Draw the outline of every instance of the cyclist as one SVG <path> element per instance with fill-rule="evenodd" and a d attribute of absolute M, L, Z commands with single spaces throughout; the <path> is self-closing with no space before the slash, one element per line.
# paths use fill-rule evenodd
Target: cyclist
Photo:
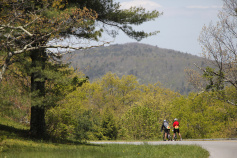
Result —
<path fill-rule="evenodd" d="M 174 131 L 173 136 L 173 140 L 174 142 L 175 134 L 176 133 L 178 133 L 181 141 L 182 139 L 179 129 L 179 123 L 177 118 L 175 118 L 174 121 L 173 126 L 174 130 L 172 131 Z"/>
<path fill-rule="evenodd" d="M 164 120 L 164 121 L 161 127 L 161 133 L 163 129 L 164 131 L 164 135 L 165 135 L 163 139 L 165 142 L 168 134 L 168 140 L 170 136 L 170 134 L 169 136 L 170 130 L 169 124 L 167 120 Z"/>

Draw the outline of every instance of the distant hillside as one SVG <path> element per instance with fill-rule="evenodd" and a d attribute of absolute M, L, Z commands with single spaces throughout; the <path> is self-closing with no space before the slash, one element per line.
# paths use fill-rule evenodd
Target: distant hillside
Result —
<path fill-rule="evenodd" d="M 144 44 L 134 43 L 127 43 L 129 44 L 117 45 L 113 45 L 106 47 L 101 47 L 78 52 L 72 53 L 74 54 L 71 59 L 71 63 L 74 68 L 77 68 L 84 72 L 89 77 L 91 81 L 101 77 L 108 72 L 116 73 L 118 76 L 127 75 L 131 74 L 136 76 L 140 84 L 144 84 L 161 82 L 165 88 L 169 88 L 173 90 L 178 91 L 182 94 L 187 94 L 191 91 L 193 91 L 192 87 L 186 82 L 184 70 L 186 68 L 194 68 L 193 62 L 203 66 L 205 61 L 200 57 L 168 49 L 165 49 L 154 46 Z"/>

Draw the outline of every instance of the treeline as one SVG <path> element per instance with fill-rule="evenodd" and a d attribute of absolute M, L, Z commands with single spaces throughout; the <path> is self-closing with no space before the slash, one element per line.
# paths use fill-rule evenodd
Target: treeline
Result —
<path fill-rule="evenodd" d="M 104 76 L 108 72 L 116 73 L 120 78 L 124 75 L 135 75 L 140 84 L 154 84 L 160 81 L 164 87 L 169 88 L 173 90 L 182 94 L 187 94 L 196 90 L 186 82 L 186 76 L 184 71 L 186 68 L 195 69 L 194 63 L 204 68 L 206 65 L 204 58 L 181 52 L 169 49 L 165 49 L 145 44 L 137 43 L 128 43 L 126 44 L 112 45 L 105 47 L 101 47 L 88 50 L 80 51 L 75 51 L 75 55 L 70 58 L 70 56 L 65 57 L 65 60 L 70 59 L 72 65 L 75 69 L 79 69 L 81 71 L 86 75 L 90 77 L 91 82 L 95 80 Z"/>
<path fill-rule="evenodd" d="M 191 93 L 188 95 L 183 95 L 166 88 L 160 83 L 144 85 L 138 83 L 137 78 L 133 75 L 125 75 L 120 77 L 116 74 L 110 72 L 94 82 L 90 82 L 80 74 L 76 75 L 72 69 L 60 69 L 61 72 L 70 71 L 69 75 L 61 76 L 60 81 L 56 84 L 47 83 L 47 95 L 43 102 L 50 102 L 51 106 L 46 108 L 46 119 L 47 133 L 54 137 L 64 139 L 93 140 L 141 140 L 148 139 L 153 140 L 163 138 L 160 129 L 163 120 L 166 119 L 172 124 L 174 118 L 178 118 L 180 122 L 180 130 L 183 138 L 217 138 L 236 137 L 237 121 L 237 107 L 223 100 L 228 100 L 236 103 L 236 89 L 230 86 L 220 91 L 212 91 L 200 93 Z M 17 77 L 20 73 L 16 76 L 9 74 L 0 86 L 1 97 L 0 102 L 1 116 L 10 118 L 17 122 L 29 125 L 30 121 L 31 94 L 28 85 L 30 80 L 26 77 Z"/>
<path fill-rule="evenodd" d="M 160 139 L 162 136 L 160 129 L 163 120 L 166 119 L 172 124 L 174 118 L 178 118 L 180 123 L 180 129 L 183 138 L 217 138 L 236 137 L 237 122 L 237 118 L 236 114 L 237 110 L 236 106 L 230 104 L 222 101 L 221 94 L 217 93 L 219 98 L 215 98 L 217 92 L 212 91 L 199 94 L 195 93 L 190 93 L 187 97 L 164 87 L 159 83 L 146 85 L 140 85 L 137 81 L 136 77 L 132 75 L 125 75 L 120 78 L 115 74 L 108 73 L 100 79 L 91 83 L 88 81 L 66 96 L 65 99 L 61 100 L 57 106 L 48 110 L 46 116 L 46 120 L 48 128 L 48 132 L 52 135 L 64 139 L 69 139 L 76 138 L 80 140 L 113 140 L 117 139 L 122 140 L 148 140 Z M 229 100 L 236 100 L 236 93 L 235 88 L 228 87 L 221 93 L 225 93 Z"/>

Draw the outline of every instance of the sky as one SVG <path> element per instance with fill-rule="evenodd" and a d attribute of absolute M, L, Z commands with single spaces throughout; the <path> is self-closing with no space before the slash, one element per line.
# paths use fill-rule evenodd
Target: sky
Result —
<path fill-rule="evenodd" d="M 150 11 L 155 10 L 159 11 L 164 13 L 154 21 L 147 22 L 139 26 L 133 27 L 137 30 L 143 30 L 147 32 L 157 31 L 155 30 L 161 31 L 157 35 L 146 38 L 139 42 L 156 46 L 163 48 L 171 49 L 182 52 L 200 56 L 202 51 L 201 46 L 198 41 L 199 36 L 202 29 L 204 25 L 208 26 L 211 22 L 216 23 L 218 20 L 218 13 L 222 8 L 223 3 L 222 0 L 113 0 L 120 3 L 122 9 L 127 9 L 133 6 L 141 6 L 145 8 Z M 131 39 L 121 32 L 120 32 L 119 37 L 118 35 L 111 44 L 121 44 L 133 42 L 137 42 L 135 39 Z"/>

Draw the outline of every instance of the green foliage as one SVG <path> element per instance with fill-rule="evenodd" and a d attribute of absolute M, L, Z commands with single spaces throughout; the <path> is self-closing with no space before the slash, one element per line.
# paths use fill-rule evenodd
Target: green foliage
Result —
<path fill-rule="evenodd" d="M 198 94 L 190 94 L 186 99 L 185 97 L 177 98 L 173 103 L 172 112 L 174 117 L 179 118 L 180 124 L 180 129 L 183 138 L 223 138 L 233 136 L 235 132 L 236 128 L 236 117 L 237 109 L 235 106 L 213 98 L 212 96 L 214 92 L 206 92 L 196 96 Z"/>
<path fill-rule="evenodd" d="M 48 68 L 51 64 L 47 64 L 44 73 L 48 78 L 46 89 L 48 100 L 53 106 L 48 109 L 46 114 L 47 130 L 52 136 L 63 139 L 77 139 L 81 141 L 90 140 L 133 139 L 133 140 L 144 139 L 154 139 L 161 138 L 160 127 L 163 119 L 167 119 L 172 124 L 173 118 L 178 118 L 180 123 L 180 131 L 183 138 L 217 138 L 236 137 L 237 108 L 224 101 L 229 100 L 236 104 L 237 95 L 235 87 L 232 86 L 224 88 L 221 93 L 218 91 L 211 91 L 199 94 L 191 93 L 187 96 L 183 96 L 168 89 L 163 88 L 161 84 L 140 85 L 135 76 L 131 75 L 123 76 L 120 79 L 117 74 L 108 73 L 99 80 L 91 83 L 82 75 L 77 76 L 72 69 L 68 69 L 63 66 L 54 69 L 55 71 L 51 73 Z M 29 117 L 30 97 L 27 88 L 17 83 L 14 75 L 9 73 L 7 78 L 9 82 L 4 82 L 1 86 L 1 115 L 12 117 L 19 122 L 27 121 L 29 124 Z M 24 71 L 16 71 L 18 74 L 27 77 Z M 27 85 L 27 78 L 22 77 L 21 81 Z M 43 102 L 47 100 L 37 100 Z"/>
<path fill-rule="evenodd" d="M 135 8 L 135 7 L 128 9 L 124 10 L 120 9 L 120 4 L 113 0 L 91 0 L 76 2 L 73 0 L 68 0 L 68 3 L 75 6 L 82 8 L 85 7 L 94 11 L 98 14 L 97 21 L 101 22 L 103 24 L 97 23 L 97 24 L 102 30 L 106 30 L 107 33 L 112 36 L 115 37 L 119 34 L 118 29 L 124 32 L 126 35 L 139 41 L 142 39 L 147 37 L 158 33 L 158 31 L 153 31 L 155 32 L 148 33 L 144 31 L 138 31 L 134 30 L 133 26 L 135 25 L 139 25 L 145 22 L 153 20 L 157 18 L 161 15 L 158 11 L 155 10 L 151 12 L 147 11 L 143 8 Z M 110 28 L 110 30 L 108 30 L 108 25 Z"/>
<path fill-rule="evenodd" d="M 104 137 L 109 140 L 116 140 L 118 133 L 118 129 L 115 118 L 114 117 L 114 116 L 111 111 L 107 108 L 104 112 L 101 125 L 102 125 L 102 132 Z"/>
<path fill-rule="evenodd" d="M 59 125 L 55 125 L 51 122 L 47 122 L 52 126 L 54 131 L 59 130 L 65 134 L 65 138 L 74 137 L 75 133 L 79 140 L 116 139 L 131 139 L 135 140 L 144 139 L 158 139 L 162 137 L 160 130 L 161 124 L 164 119 L 168 120 L 172 126 L 173 118 L 178 118 L 180 123 L 180 131 L 183 138 L 223 138 L 236 136 L 236 107 L 223 101 L 213 98 L 217 92 L 206 92 L 201 94 L 191 93 L 187 96 L 183 96 L 168 89 L 163 88 L 159 83 L 152 85 L 139 85 L 135 77 L 131 75 L 120 78 L 116 74 L 108 73 L 102 78 L 93 83 L 87 82 L 71 93 L 68 94 L 65 99 L 61 101 L 59 106 L 49 111 L 60 111 L 60 115 L 55 115 L 51 118 L 56 118 L 55 124 L 63 124 L 63 128 Z M 227 99 L 236 100 L 236 92 L 234 87 L 229 87 L 223 90 L 225 94 L 230 94 Z M 74 131 L 70 133 L 70 128 L 74 126 Z M 52 121 L 54 119 L 47 119 Z"/>
<path fill-rule="evenodd" d="M 15 56 L 16 60 L 12 66 L 12 70 L 5 74 L 6 76 L 0 85 L 0 103 L 1 115 L 11 117 L 15 119 L 15 121 L 21 122 L 29 124 L 30 120 L 30 107 L 34 105 L 42 105 L 48 109 L 57 105 L 57 103 L 65 97 L 68 93 L 73 91 L 77 87 L 82 85 L 82 83 L 85 83 L 87 79 L 82 75 L 78 76 L 72 68 L 68 68 L 68 65 L 58 64 L 46 62 L 45 67 L 43 70 L 39 67 L 31 68 L 31 61 L 29 57 L 25 61 L 23 56 L 27 56 L 27 53 Z M 40 95 L 40 91 L 39 90 L 31 92 L 30 77 L 31 72 L 35 72 L 39 71 L 43 77 L 45 84 L 45 91 L 44 89 L 45 96 Z M 78 80 L 75 83 L 75 78 Z"/>
<path fill-rule="evenodd" d="M 60 40 L 73 36 L 81 39 L 98 40 L 104 28 L 113 36 L 117 35 L 117 30 L 122 30 L 130 37 L 140 40 L 158 32 L 148 33 L 141 31 L 135 31 L 132 26 L 134 24 L 139 25 L 147 21 L 153 20 L 159 16 L 159 11 L 146 12 L 144 8 L 132 8 L 128 10 L 121 10 L 119 4 L 110 0 L 82 1 L 61 0 L 57 1 L 53 0 L 34 1 L 30 0 L 22 1 L 0 1 L 0 13 L 1 29 L 0 40 L 1 51 L 7 56 L 0 59 L 5 61 L 0 63 L 3 68 L 0 72 L 0 83 L 2 80 L 2 74 L 5 74 L 5 70 L 14 62 L 18 62 L 24 66 L 19 68 L 20 74 L 29 79 L 30 74 L 30 85 L 27 86 L 31 92 L 31 107 L 38 108 L 41 110 L 31 110 L 31 129 L 32 135 L 39 136 L 44 135 L 45 127 L 44 112 L 46 108 L 56 106 L 56 103 L 64 97 L 66 93 L 72 91 L 70 83 L 65 72 L 58 69 L 61 66 L 53 63 L 59 60 L 60 52 L 56 53 L 48 53 L 46 48 L 60 48 L 64 46 L 55 45 L 49 41 Z M 74 86 L 73 89 L 85 81 L 78 81 L 74 78 L 73 82 Z M 116 29 L 107 30 L 107 25 L 117 28 Z M 22 57 L 17 60 L 18 55 Z M 102 23 L 95 23 L 98 21 Z M 102 24 L 100 27 L 98 24 Z M 82 49 L 79 47 L 76 49 Z"/>
<path fill-rule="evenodd" d="M 94 131 L 95 133 L 95 127 L 96 125 L 93 119 L 96 117 L 93 118 L 93 115 L 91 110 L 87 110 L 82 113 L 78 113 L 77 124 L 75 126 L 75 137 L 76 139 L 81 141 L 84 140 L 91 140 L 96 139 L 96 138 L 93 133 Z"/>
<path fill-rule="evenodd" d="M 121 124 L 122 127 L 121 132 L 121 137 L 125 137 L 127 139 L 141 140 L 142 139 L 152 139 L 157 138 L 157 134 L 158 134 L 160 129 L 158 119 L 159 114 L 150 108 L 146 106 L 137 106 L 135 105 L 125 113 L 122 119 Z"/>
<path fill-rule="evenodd" d="M 223 72 L 219 71 L 220 72 L 214 72 L 216 71 L 212 68 L 208 67 L 206 67 L 206 69 L 203 75 L 205 79 L 206 78 L 209 82 L 210 83 L 206 86 L 206 90 L 222 90 L 224 87 L 224 76 Z"/>
<path fill-rule="evenodd" d="M 48 127 L 47 126 L 48 133 L 52 136 L 62 139 L 68 139 L 74 132 L 76 122 L 72 115 L 73 113 L 72 109 L 67 109 L 59 107 L 55 108 L 53 108 L 47 111 L 46 120 Z"/>
<path fill-rule="evenodd" d="M 19 77 L 18 80 L 15 75 L 7 75 L 6 80 L 5 79 L 2 83 L 4 84 L 0 84 L 0 116 L 10 117 L 11 118 L 18 122 L 26 123 L 27 124 L 29 123 L 30 105 L 30 96 L 27 90 L 24 89 L 24 87 L 22 87 L 20 83 L 23 82 L 27 82 L 26 80 Z"/>
<path fill-rule="evenodd" d="M 74 53 L 75 55 L 73 59 L 71 59 L 71 65 L 75 68 L 79 68 L 86 75 L 90 77 L 89 81 L 93 82 L 100 78 L 101 78 L 109 72 L 116 73 L 120 78 L 123 76 L 134 75 L 139 83 L 147 85 L 150 84 L 154 84 L 160 81 L 164 87 L 169 88 L 173 90 L 182 94 L 188 94 L 191 92 L 195 92 L 195 90 L 188 82 L 184 70 L 187 68 L 194 69 L 195 67 L 193 63 L 195 63 L 204 67 L 206 63 L 203 58 L 189 54 L 167 49 L 163 49 L 158 47 L 144 44 L 132 43 L 120 45 L 113 45 L 106 47 L 102 47 L 83 51 L 81 54 L 76 51 Z"/>

